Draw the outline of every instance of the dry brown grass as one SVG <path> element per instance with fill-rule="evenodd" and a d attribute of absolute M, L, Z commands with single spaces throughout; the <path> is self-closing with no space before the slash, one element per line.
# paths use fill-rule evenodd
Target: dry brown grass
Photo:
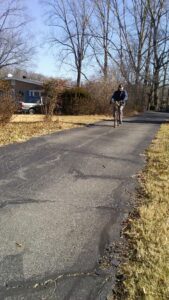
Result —
<path fill-rule="evenodd" d="M 156 300 L 169 299 L 169 125 L 162 125 L 156 138 L 153 142 L 147 153 L 148 159 L 147 165 L 142 177 L 141 182 L 143 190 L 142 200 L 144 203 L 138 210 L 139 218 L 130 220 L 128 228 L 131 228 L 126 233 L 128 237 L 130 246 L 128 255 L 130 259 L 121 268 L 127 279 L 124 282 L 124 289 L 125 299 L 136 300 L 134 299 Z M 119 299 L 123 299 L 122 294 Z"/>
<path fill-rule="evenodd" d="M 111 117 L 97 115 L 81 116 L 54 116 L 51 121 L 45 121 L 44 115 L 14 115 L 10 123 L 5 126 L 0 126 L 0 146 L 5 145 L 16 142 L 20 142 L 25 141 L 31 138 L 31 137 L 38 136 L 62 130 L 69 129 L 82 126 L 87 124 L 103 120 L 104 119 L 108 119 Z"/>

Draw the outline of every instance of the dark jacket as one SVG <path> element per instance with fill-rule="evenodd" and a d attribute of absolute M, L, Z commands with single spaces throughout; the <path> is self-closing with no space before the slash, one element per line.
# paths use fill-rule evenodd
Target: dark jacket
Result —
<path fill-rule="evenodd" d="M 112 100 L 117 101 L 127 101 L 128 97 L 127 93 L 124 89 L 123 91 L 118 90 L 114 92 L 112 96 Z"/>

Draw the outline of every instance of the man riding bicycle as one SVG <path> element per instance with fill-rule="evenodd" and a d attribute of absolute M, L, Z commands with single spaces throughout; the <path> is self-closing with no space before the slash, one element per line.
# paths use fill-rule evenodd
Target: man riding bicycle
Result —
<path fill-rule="evenodd" d="M 128 95 L 122 84 L 119 84 L 118 88 L 119 89 L 115 91 L 112 96 L 110 104 L 111 103 L 113 103 L 113 114 L 115 122 L 118 121 L 120 125 L 121 123 L 122 125 L 123 115 L 123 110 L 127 100 L 128 100 Z M 116 116 L 117 118 L 119 120 L 116 120 Z M 118 114 L 118 118 L 117 116 Z"/>

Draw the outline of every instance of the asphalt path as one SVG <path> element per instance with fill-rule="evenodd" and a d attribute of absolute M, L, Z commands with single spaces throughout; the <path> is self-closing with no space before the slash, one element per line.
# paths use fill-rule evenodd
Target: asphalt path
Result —
<path fill-rule="evenodd" d="M 131 198 L 136 186 L 136 175 L 142 168 L 145 162 L 143 153 L 150 144 L 161 124 L 169 118 L 169 114 L 163 113 L 146 113 L 142 115 L 126 119 L 123 125 L 114 130 L 112 121 L 105 121 L 80 128 L 65 131 L 32 139 L 28 142 L 6 146 L 0 148 L 0 300 L 29 299 L 40 300 L 86 300 L 105 299 L 106 287 L 111 281 L 109 272 L 100 271 L 98 261 L 102 255 L 106 246 L 119 239 L 122 221 L 126 218 L 129 211 Z"/>

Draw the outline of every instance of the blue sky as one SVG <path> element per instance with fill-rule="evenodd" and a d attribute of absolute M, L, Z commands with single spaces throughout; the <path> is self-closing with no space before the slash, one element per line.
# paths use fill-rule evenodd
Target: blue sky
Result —
<path fill-rule="evenodd" d="M 48 46 L 44 44 L 45 38 L 45 33 L 48 29 L 46 25 L 45 27 L 44 20 L 44 13 L 42 7 L 39 0 L 25 0 L 25 3 L 27 7 L 29 15 L 33 18 L 33 20 L 30 24 L 31 28 L 30 28 L 32 32 L 35 37 L 36 43 L 38 45 L 37 49 L 37 53 L 34 62 L 35 60 L 34 68 L 33 66 L 33 71 L 40 73 L 44 75 L 58 77 L 67 77 L 69 78 L 73 76 L 72 72 L 68 73 L 64 66 L 63 65 L 61 69 L 57 66 L 57 62 Z"/>

